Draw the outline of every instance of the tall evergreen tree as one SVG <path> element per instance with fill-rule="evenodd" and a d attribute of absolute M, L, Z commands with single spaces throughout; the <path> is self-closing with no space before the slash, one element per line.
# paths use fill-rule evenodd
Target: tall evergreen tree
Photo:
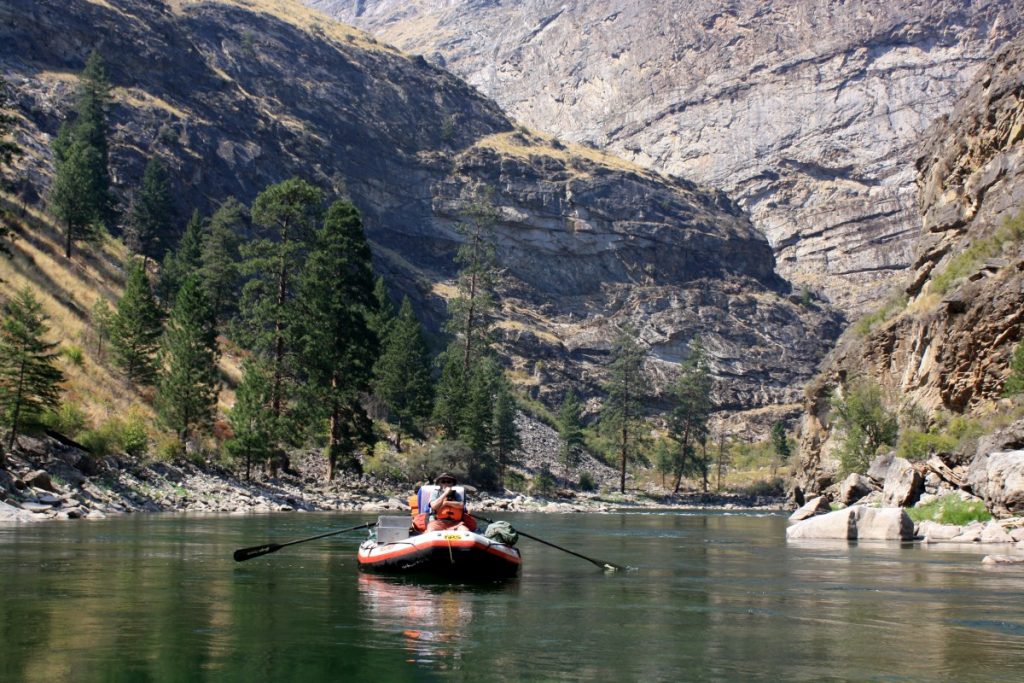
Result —
<path fill-rule="evenodd" d="M 248 222 L 248 212 L 245 206 L 235 198 L 228 198 L 217 210 L 210 219 L 209 226 L 201 245 L 200 265 L 200 274 L 218 321 L 222 323 L 230 319 L 237 309 L 237 294 L 240 283 L 239 260 L 239 246 L 242 235 L 246 233 Z"/>
<path fill-rule="evenodd" d="M 25 425 L 37 421 L 44 410 L 54 408 L 59 404 L 60 385 L 64 378 L 56 364 L 58 355 L 56 343 L 46 342 L 43 338 L 48 332 L 41 306 L 29 289 L 25 288 L 17 293 L 5 306 L 4 317 L 0 326 L 0 412 L 4 425 L 10 429 L 8 448 L 13 448 L 20 429 Z M 4 466 L 2 449 L 0 451 L 0 466 Z"/>
<path fill-rule="evenodd" d="M 358 210 L 349 201 L 337 201 L 330 206 L 302 274 L 298 299 L 302 318 L 301 363 L 309 379 L 305 394 L 312 398 L 310 414 L 325 411 L 328 423 L 326 455 L 328 462 L 328 480 L 332 479 L 339 461 L 353 462 L 352 451 L 358 445 L 372 440 L 372 429 L 361 403 L 361 395 L 369 389 L 373 366 L 379 352 L 377 339 L 370 330 L 367 318 L 374 305 L 371 254 Z"/>
<path fill-rule="evenodd" d="M 625 493 L 627 462 L 637 459 L 643 436 L 642 396 L 647 381 L 644 370 L 644 353 L 637 343 L 635 331 L 627 327 L 620 332 L 612 351 L 609 372 L 610 376 L 606 388 L 608 399 L 601 425 L 612 437 L 619 453 L 620 465 L 620 492 Z"/>
<path fill-rule="evenodd" d="M 154 156 L 150 158 L 145 167 L 141 186 L 135 195 L 128 218 L 129 242 L 138 254 L 143 256 L 144 266 L 148 264 L 148 259 L 161 260 L 173 235 L 174 229 L 174 208 L 167 171 L 160 159 Z M 194 249 L 198 250 L 198 238 Z M 199 217 L 195 214 L 193 220 Z"/>
<path fill-rule="evenodd" d="M 410 301 L 405 297 L 398 315 L 390 325 L 390 331 L 384 339 L 382 351 L 374 369 L 374 392 L 387 406 L 389 417 L 395 425 L 397 434 L 396 447 L 401 451 L 401 441 L 403 434 L 419 434 L 424 422 L 430 416 L 432 404 L 432 386 L 430 374 L 430 357 L 420 324 L 414 315 Z"/>
<path fill-rule="evenodd" d="M 482 190 L 474 196 L 467 208 L 467 219 L 456 228 L 464 240 L 456 255 L 456 262 L 461 266 L 457 280 L 458 294 L 448 302 L 449 319 L 445 330 L 455 337 L 440 359 L 442 367 L 433 417 L 448 437 L 455 437 L 460 425 L 466 422 L 464 414 L 474 375 L 474 366 L 489 354 L 491 342 L 491 327 L 496 306 L 496 288 L 499 278 L 494 241 L 494 228 L 497 218 L 497 212 L 490 200 L 490 193 Z"/>
<path fill-rule="evenodd" d="M 521 445 L 520 435 L 515 421 L 516 413 L 516 405 L 507 380 L 502 373 L 497 382 L 493 413 L 492 443 L 493 455 L 498 467 L 498 482 L 500 486 L 504 487 L 505 472 L 509 466 L 515 463 L 515 452 Z"/>
<path fill-rule="evenodd" d="M 271 406 L 271 386 L 270 373 L 257 360 L 246 360 L 243 365 L 243 378 L 236 391 L 236 402 L 227 415 L 234 434 L 225 446 L 232 457 L 244 459 L 245 465 L 245 478 L 250 481 L 252 463 L 270 460 L 274 452 L 273 442 L 279 431 L 275 424 L 276 417 Z"/>
<path fill-rule="evenodd" d="M 198 210 L 195 209 L 175 249 L 167 251 L 163 259 L 158 286 L 158 293 L 166 306 L 173 306 L 179 289 L 187 279 L 198 272 L 201 266 L 202 247 L 206 225 Z"/>
<path fill-rule="evenodd" d="M 681 364 L 680 373 L 671 391 L 674 404 L 669 423 L 670 433 L 677 446 L 674 491 L 678 494 L 683 476 L 689 473 L 703 474 L 706 486 L 707 465 L 704 448 L 708 432 L 708 422 L 713 406 L 711 395 L 713 384 L 705 351 L 698 336 L 689 342 L 687 359 Z"/>
<path fill-rule="evenodd" d="M 148 277 L 140 261 L 134 261 L 131 267 L 124 292 L 111 322 L 111 339 L 115 360 L 133 382 L 140 384 L 152 384 L 156 376 L 156 355 L 162 330 L 162 316 L 151 290 Z"/>
<path fill-rule="evenodd" d="M 277 431 L 274 440 L 279 447 L 288 440 L 285 417 L 286 408 L 296 382 L 295 356 L 298 351 L 297 328 L 298 317 L 295 302 L 296 285 L 321 217 L 323 196 L 320 190 L 297 177 L 266 188 L 256 199 L 251 211 L 255 237 L 242 247 L 242 273 L 250 277 L 243 290 L 241 309 L 245 340 L 267 363 L 271 378 L 270 402 Z M 273 458 L 270 463 L 271 474 L 276 475 L 277 463 Z"/>
<path fill-rule="evenodd" d="M 792 454 L 792 451 L 784 422 L 778 421 L 773 426 L 771 432 L 771 439 L 776 456 L 776 460 L 773 464 L 772 473 L 774 477 L 777 470 L 778 466 L 783 465 L 787 462 Z"/>
<path fill-rule="evenodd" d="M 378 277 L 375 282 L 373 294 L 375 305 L 374 309 L 367 319 L 371 330 L 384 345 L 390 333 L 392 323 L 396 320 L 396 313 L 395 308 L 387 288 L 386 282 L 383 277 Z"/>
<path fill-rule="evenodd" d="M 557 417 L 557 424 L 560 440 L 559 459 L 563 465 L 565 477 L 568 480 L 572 471 L 580 465 L 584 444 L 584 440 L 581 420 L 582 406 L 576 394 L 570 390 L 564 398 Z"/>
<path fill-rule="evenodd" d="M 96 239 L 114 217 L 114 201 L 110 189 L 108 134 L 106 115 L 110 87 L 101 57 L 94 51 L 91 55 L 81 76 L 76 101 L 74 123 L 64 123 L 53 144 L 55 176 L 50 192 L 50 207 L 55 216 L 65 223 L 65 257 L 70 259 L 74 241 Z"/>
<path fill-rule="evenodd" d="M 160 353 L 161 372 L 157 386 L 156 407 L 161 420 L 178 434 L 183 449 L 190 435 L 207 427 L 211 423 L 220 385 L 217 363 L 219 356 L 214 315 L 204 288 L 195 274 L 186 279 L 178 293 L 163 335 Z"/>

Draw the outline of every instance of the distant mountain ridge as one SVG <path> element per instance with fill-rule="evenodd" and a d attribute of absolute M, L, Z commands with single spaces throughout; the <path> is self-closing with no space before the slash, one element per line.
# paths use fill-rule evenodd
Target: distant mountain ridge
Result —
<path fill-rule="evenodd" d="M 853 318 L 870 309 L 912 264 L 917 230 L 917 194 L 913 164 L 918 138 L 936 118 L 950 110 L 982 64 L 1024 27 L 1024 0 L 850 0 L 845 2 L 730 0 L 670 0 L 663 2 L 624 2 L 620 0 L 303 0 L 459 74 L 523 121 L 571 140 L 593 143 L 648 167 L 725 190 L 745 208 L 773 245 L 781 274 L 798 286 L 822 292 Z"/>
<path fill-rule="evenodd" d="M 492 187 L 500 218 L 497 226 L 498 254 L 506 273 L 500 345 L 516 380 L 535 397 L 557 400 L 567 385 L 592 392 L 601 380 L 606 356 L 619 325 L 633 323 L 650 355 L 656 391 L 683 357 L 688 340 L 701 333 L 722 383 L 719 400 L 729 410 L 759 409 L 798 401 L 801 386 L 840 329 L 837 314 L 810 299 L 803 301 L 776 272 L 771 247 L 735 204 L 721 193 L 658 174 L 583 146 L 569 145 L 515 126 L 499 107 L 453 76 L 288 0 L 168 0 L 10 0 L 0 6 L 0 69 L 12 84 L 21 121 L 17 139 L 26 149 L 14 180 L 21 196 L 36 201 L 46 193 L 52 171 L 49 143 L 69 109 L 76 75 L 93 47 L 104 55 L 114 87 L 111 159 L 115 189 L 125 203 L 150 154 L 161 157 L 170 170 L 181 221 L 195 208 L 206 211 L 230 195 L 247 203 L 267 185 L 298 174 L 335 193 L 348 194 L 362 211 L 377 265 L 397 291 L 411 295 L 435 329 L 443 314 L 458 238 L 453 225 L 462 218 L 468 193 L 479 186 Z"/>

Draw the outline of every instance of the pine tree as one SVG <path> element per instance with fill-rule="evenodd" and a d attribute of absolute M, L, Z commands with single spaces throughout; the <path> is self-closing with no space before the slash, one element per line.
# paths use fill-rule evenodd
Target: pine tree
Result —
<path fill-rule="evenodd" d="M 136 252 L 143 256 L 143 265 L 147 265 L 149 259 L 160 260 L 167 248 L 167 243 L 171 240 L 174 229 L 174 208 L 167 171 L 163 163 L 156 157 L 151 157 L 144 170 L 141 187 L 136 194 L 128 218 L 129 240 Z M 198 220 L 198 214 L 193 214 L 193 221 Z M 198 252 L 198 238 L 194 248 Z"/>
<path fill-rule="evenodd" d="M 237 294 L 240 283 L 239 262 L 239 245 L 241 237 L 247 230 L 248 213 L 244 205 L 234 198 L 228 198 L 210 218 L 209 226 L 201 245 L 200 265 L 200 274 L 215 314 L 219 322 L 223 323 L 230 319 L 237 308 Z"/>
<path fill-rule="evenodd" d="M 105 298 L 99 297 L 90 312 L 90 321 L 96 338 L 97 346 L 97 355 L 102 359 L 104 356 L 104 342 L 109 340 L 112 328 L 114 313 Z"/>
<path fill-rule="evenodd" d="M 0 414 L 4 425 L 10 429 L 8 448 L 13 448 L 20 428 L 38 420 L 44 410 L 54 408 L 59 404 L 60 385 L 64 378 L 56 364 L 59 353 L 55 350 L 58 344 L 46 342 L 43 338 L 48 332 L 41 306 L 27 287 L 18 293 L 5 306 L 4 317 L 0 327 Z M 0 466 L 4 466 L 2 450 L 0 451 Z"/>
<path fill-rule="evenodd" d="M 243 290 L 241 308 L 243 338 L 267 363 L 271 375 L 270 402 L 275 418 L 276 431 L 273 442 L 279 447 L 289 439 L 285 412 L 296 381 L 295 355 L 299 351 L 296 326 L 299 317 L 295 303 L 296 285 L 322 214 L 322 192 L 301 179 L 294 178 L 266 188 L 256 199 L 251 211 L 255 237 L 241 248 L 243 260 L 241 270 L 249 278 Z M 277 462 L 271 458 L 270 473 L 276 476 Z"/>
<path fill-rule="evenodd" d="M 385 344 L 396 316 L 395 308 L 383 277 L 378 277 L 374 286 L 373 295 L 375 302 L 374 310 L 368 317 L 368 323 L 371 330 L 383 344 Z"/>
<path fill-rule="evenodd" d="M 167 251 L 162 264 L 158 286 L 158 292 L 163 302 L 168 306 L 173 306 L 179 289 L 188 278 L 198 273 L 201 266 L 201 255 L 202 245 L 206 230 L 206 225 L 199 212 L 195 209 L 175 249 Z"/>
<path fill-rule="evenodd" d="M 54 165 L 54 180 L 50 192 L 50 207 L 55 216 L 65 223 L 65 257 L 70 259 L 74 242 L 96 239 L 114 218 L 114 201 L 110 191 L 109 158 L 106 115 L 110 87 L 100 55 L 93 51 L 80 78 L 75 109 L 75 121 L 71 124 L 65 123 L 53 143 Z"/>
<path fill-rule="evenodd" d="M 706 354 L 700 339 L 696 337 L 689 342 L 687 358 L 681 366 L 679 375 L 671 390 L 674 406 L 669 423 L 669 431 L 677 446 L 676 457 L 674 492 L 678 494 L 683 476 L 689 473 L 703 474 L 706 491 L 707 469 L 706 454 L 703 448 L 707 438 L 710 414 L 714 407 L 711 397 L 713 385 Z M 698 445 L 703 447 L 698 451 Z"/>
<path fill-rule="evenodd" d="M 271 383 L 268 371 L 255 360 L 246 360 L 243 365 L 243 378 L 236 391 L 236 402 L 228 414 L 228 420 L 234 435 L 226 444 L 227 451 L 234 457 L 243 459 L 245 463 L 245 478 L 250 481 L 252 463 L 270 460 L 274 454 L 273 442 L 279 430 L 275 424 L 276 417 L 270 405 L 271 397 Z"/>
<path fill-rule="evenodd" d="M 204 289 L 197 276 L 193 275 L 185 280 L 177 296 L 163 335 L 160 353 L 161 372 L 157 386 L 156 409 L 163 422 L 178 434 L 183 449 L 190 435 L 207 427 L 211 423 L 220 385 L 217 363 L 219 356 L 214 315 Z"/>
<path fill-rule="evenodd" d="M 625 493 L 626 470 L 628 462 L 637 458 L 643 435 L 642 397 L 646 381 L 644 369 L 644 353 L 637 343 L 635 331 L 627 327 L 621 331 L 613 349 L 609 369 L 610 377 L 607 385 L 608 399 L 601 425 L 612 437 L 620 456 L 620 492 Z"/>
<path fill-rule="evenodd" d="M 498 467 L 498 484 L 504 488 L 504 478 L 507 467 L 515 463 L 515 452 L 522 445 L 515 420 L 516 414 L 516 404 L 507 381 L 502 373 L 497 384 L 493 413 L 493 441 L 492 445 L 494 457 Z"/>
<path fill-rule="evenodd" d="M 771 432 L 771 439 L 776 456 L 776 460 L 773 464 L 772 473 L 774 477 L 779 465 L 784 465 L 789 459 L 792 453 L 784 421 L 778 421 L 773 426 Z"/>
<path fill-rule="evenodd" d="M 378 354 L 378 341 L 369 328 L 367 318 L 374 305 L 371 255 L 358 210 L 349 201 L 337 201 L 330 206 L 302 274 L 299 290 L 298 305 L 301 315 L 301 364 L 308 378 L 305 395 L 312 400 L 306 402 L 308 416 L 324 411 L 328 421 L 327 448 L 328 480 L 332 479 L 339 461 L 353 462 L 351 455 L 354 448 L 372 441 L 372 430 L 361 403 L 361 395 L 369 389 L 373 366 Z"/>
<path fill-rule="evenodd" d="M 387 406 L 389 417 L 396 427 L 396 448 L 401 451 L 401 441 L 403 434 L 415 435 L 421 432 L 424 421 L 430 416 L 432 405 L 432 386 L 430 374 L 430 357 L 420 324 L 414 315 L 410 301 L 405 297 L 398 315 L 390 325 L 390 332 L 384 340 L 381 354 L 374 368 L 374 392 Z"/>
<path fill-rule="evenodd" d="M 151 291 L 148 278 L 140 261 L 132 264 L 123 294 L 111 323 L 111 342 L 116 363 L 124 370 L 129 379 L 138 384 L 152 384 L 156 376 L 156 355 L 162 330 L 161 313 Z"/>
<path fill-rule="evenodd" d="M 559 459 L 563 466 L 566 479 L 568 480 L 572 471 L 580 465 L 584 443 L 581 421 L 582 405 L 574 392 L 570 390 L 564 398 L 557 417 L 557 424 L 560 441 Z"/>
<path fill-rule="evenodd" d="M 497 212 L 490 200 L 490 192 L 483 191 L 477 193 L 468 206 L 467 211 L 468 220 L 456 227 L 463 238 L 463 243 L 456 256 L 456 262 L 461 266 L 457 280 L 458 294 L 448 303 L 449 319 L 445 329 L 455 338 L 440 358 L 442 369 L 434 411 L 434 418 L 448 438 L 454 438 L 467 421 L 465 414 L 470 387 L 475 375 L 474 367 L 489 354 L 491 343 L 491 327 L 496 306 L 496 289 L 499 277 L 494 240 L 494 226 L 497 219 Z"/>

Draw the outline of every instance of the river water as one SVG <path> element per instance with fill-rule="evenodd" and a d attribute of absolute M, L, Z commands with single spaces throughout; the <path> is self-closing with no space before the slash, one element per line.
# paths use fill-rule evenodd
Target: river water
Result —
<path fill-rule="evenodd" d="M 603 515 L 507 515 L 508 520 L 530 533 L 597 558 L 636 567 L 632 572 L 608 574 L 580 559 L 523 539 L 524 569 L 520 579 L 489 585 L 449 585 L 360 575 L 354 554 L 364 532 L 302 544 L 242 564 L 230 559 L 234 548 L 301 538 L 370 520 L 368 516 L 307 514 L 254 516 L 133 516 L 112 520 L 0 527 L 0 681 L 427 681 L 431 680 L 728 681 L 1024 681 L 1024 568 L 983 568 L 981 548 L 933 548 L 912 544 L 786 543 L 784 516 L 676 513 Z"/>

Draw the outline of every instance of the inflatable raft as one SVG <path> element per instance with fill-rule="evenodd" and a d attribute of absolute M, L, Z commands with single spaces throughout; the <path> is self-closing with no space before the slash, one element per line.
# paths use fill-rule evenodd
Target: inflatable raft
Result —
<path fill-rule="evenodd" d="M 464 579 L 489 579 L 514 577 L 519 574 L 522 560 L 517 548 L 468 530 L 442 530 L 409 536 L 410 523 L 409 516 L 396 517 L 380 517 L 376 529 L 376 536 L 362 543 L 357 554 L 360 569 L 366 572 L 400 574 L 426 574 Z"/>

